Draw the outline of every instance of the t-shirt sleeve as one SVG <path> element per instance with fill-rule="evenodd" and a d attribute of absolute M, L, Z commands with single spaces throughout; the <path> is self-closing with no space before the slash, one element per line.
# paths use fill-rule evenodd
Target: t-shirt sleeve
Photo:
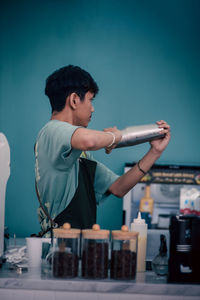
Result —
<path fill-rule="evenodd" d="M 119 175 L 116 174 L 108 168 L 103 164 L 95 160 L 97 164 L 96 168 L 94 184 L 94 188 L 96 197 L 96 201 L 98 204 L 104 201 L 108 196 L 108 194 L 106 193 L 111 185 L 119 178 Z"/>
<path fill-rule="evenodd" d="M 68 123 L 64 122 L 56 122 L 51 124 L 50 125 L 46 130 L 42 133 L 39 140 L 41 140 L 40 147 L 44 147 L 43 152 L 44 154 L 45 152 L 48 157 L 49 161 L 51 162 L 53 166 L 59 169 L 62 168 L 67 168 L 71 167 L 71 166 L 80 154 L 81 152 L 80 150 L 74 149 L 71 146 L 71 140 L 72 136 L 75 131 L 75 130 L 79 128 L 78 126 L 74 126 Z"/>

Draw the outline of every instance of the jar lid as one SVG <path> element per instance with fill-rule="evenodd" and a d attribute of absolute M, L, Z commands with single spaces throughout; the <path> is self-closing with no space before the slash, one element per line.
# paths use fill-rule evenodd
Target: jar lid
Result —
<path fill-rule="evenodd" d="M 113 230 L 112 233 L 112 238 L 116 240 L 129 240 L 134 239 L 138 236 L 138 232 L 133 231 L 129 231 L 128 228 L 128 226 L 124 225 L 121 228 L 121 230 Z"/>
<path fill-rule="evenodd" d="M 80 229 L 75 229 L 70 227 L 72 226 L 68 223 L 64 223 L 62 227 L 57 228 L 53 229 L 54 237 L 57 238 L 78 238 L 80 235 Z"/>
<path fill-rule="evenodd" d="M 100 226 L 98 224 L 94 224 L 92 228 L 93 229 L 86 229 L 82 230 L 82 232 L 83 238 L 88 239 L 105 239 L 109 238 L 109 230 L 100 230 Z"/>

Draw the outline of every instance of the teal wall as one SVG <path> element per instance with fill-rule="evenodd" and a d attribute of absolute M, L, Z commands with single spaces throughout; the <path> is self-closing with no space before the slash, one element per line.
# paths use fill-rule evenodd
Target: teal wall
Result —
<path fill-rule="evenodd" d="M 95 101 L 95 112 L 89 127 L 100 130 L 115 125 L 120 129 L 132 125 L 148 124 L 160 119 L 166 120 L 171 124 L 172 136 L 170 144 L 158 162 L 163 163 L 200 165 L 199 119 L 200 109 L 200 1 L 168 1 L 88 0 L 45 0 L 3 1 L 0 5 L 1 44 L 0 51 L 0 131 L 6 135 L 11 149 L 11 175 L 8 182 L 6 200 L 6 223 L 12 236 L 14 233 L 19 237 L 27 236 L 39 230 L 36 212 L 38 204 L 34 189 L 34 163 L 33 146 L 38 130 L 50 119 L 50 106 L 44 92 L 45 79 L 54 70 L 64 65 L 71 64 L 79 65 L 89 71 L 99 84 L 100 91 Z M 122 174 L 125 163 L 139 160 L 149 148 L 148 143 L 130 148 L 118 149 L 108 156 L 103 150 L 95 152 L 95 157 L 103 162 L 118 174 Z M 98 210 L 98 221 L 103 228 L 117 229 L 121 226 L 122 212 L 122 200 L 111 196 Z"/>

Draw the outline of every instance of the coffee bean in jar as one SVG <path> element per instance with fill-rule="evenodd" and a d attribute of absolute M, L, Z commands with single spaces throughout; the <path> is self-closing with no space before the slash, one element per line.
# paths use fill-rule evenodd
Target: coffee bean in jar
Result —
<path fill-rule="evenodd" d="M 108 261 L 109 239 L 109 231 L 107 230 L 100 230 L 100 229 L 99 225 L 95 224 L 92 229 L 93 230 L 82 230 L 83 241 L 82 248 L 82 276 L 83 278 L 94 279 L 103 279 L 108 277 Z"/>
<path fill-rule="evenodd" d="M 128 280 L 135 279 L 136 271 L 136 253 L 132 251 L 128 250 L 112 250 L 111 257 L 111 278 L 115 279 Z"/>
<path fill-rule="evenodd" d="M 121 230 L 122 231 L 112 231 L 111 255 L 111 265 L 110 276 L 112 279 L 123 280 L 134 280 L 136 275 L 137 248 L 137 243 L 138 233 L 136 232 L 130 232 L 128 231 L 128 227 L 124 225 Z"/>
<path fill-rule="evenodd" d="M 78 275 L 78 263 L 79 259 L 78 256 L 72 253 L 58 251 L 54 253 L 53 258 L 53 276 L 56 277 L 64 278 L 77 277 Z"/>
<path fill-rule="evenodd" d="M 54 277 L 64 278 L 68 278 L 77 277 L 78 275 L 79 256 L 78 255 L 79 251 L 80 235 L 80 230 L 78 229 L 71 229 L 69 224 L 67 223 L 60 228 L 57 228 L 53 230 L 54 235 L 53 250 L 53 261 L 52 265 L 53 265 L 52 271 Z"/>

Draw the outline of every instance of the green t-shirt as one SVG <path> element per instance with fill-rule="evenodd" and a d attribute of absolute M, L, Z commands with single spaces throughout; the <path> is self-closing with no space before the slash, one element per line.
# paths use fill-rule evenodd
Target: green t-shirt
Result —
<path fill-rule="evenodd" d="M 53 219 L 67 207 L 72 199 L 78 186 L 79 158 L 82 154 L 82 151 L 71 147 L 71 138 L 75 130 L 80 127 L 69 124 L 69 123 L 56 120 L 50 120 L 39 132 L 35 146 L 35 173 L 38 191 L 41 200 L 44 206 L 48 211 L 50 215 Z M 89 152 L 86 152 L 87 159 L 93 160 L 97 163 L 94 184 L 94 189 L 97 203 L 99 203 L 106 198 L 106 192 L 111 185 L 118 177 L 118 176 L 101 163 L 95 160 Z M 39 221 L 43 230 L 45 230 L 50 224 L 48 219 L 41 209 L 39 207 L 38 212 Z"/>

